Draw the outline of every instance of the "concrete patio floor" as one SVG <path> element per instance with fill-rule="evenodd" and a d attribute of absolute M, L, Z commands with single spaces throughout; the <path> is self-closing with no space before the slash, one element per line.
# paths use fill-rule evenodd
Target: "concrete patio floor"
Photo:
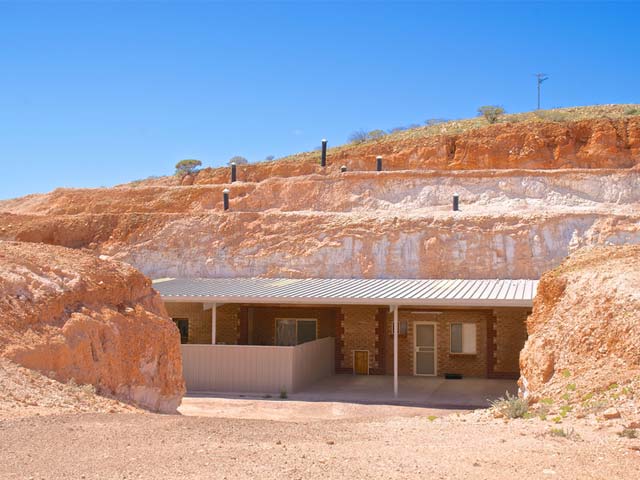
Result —
<path fill-rule="evenodd" d="M 404 376 L 399 377 L 398 398 L 393 395 L 393 376 L 340 374 L 324 378 L 301 391 L 288 394 L 288 400 L 299 402 L 345 403 L 371 405 L 391 405 L 443 409 L 471 409 L 488 407 L 491 400 L 504 396 L 506 391 L 512 394 L 518 393 L 516 380 L 469 378 L 457 380 L 446 380 L 440 377 L 426 377 Z M 234 399 L 278 399 L 278 395 L 250 394 L 242 394 L 207 392 L 189 392 L 186 398 L 191 402 L 207 398 Z"/>
<path fill-rule="evenodd" d="M 518 388 L 515 380 L 470 378 L 455 380 L 449 380 L 439 377 L 400 376 L 398 384 L 398 398 L 393 395 L 393 377 L 381 375 L 358 375 L 342 374 L 324 378 L 302 391 L 288 395 L 291 400 L 306 401 L 341 402 L 355 403 L 418 406 L 434 408 L 444 408 L 467 409 L 488 407 L 491 400 L 504 396 L 506 391 L 512 394 L 517 393 Z"/>

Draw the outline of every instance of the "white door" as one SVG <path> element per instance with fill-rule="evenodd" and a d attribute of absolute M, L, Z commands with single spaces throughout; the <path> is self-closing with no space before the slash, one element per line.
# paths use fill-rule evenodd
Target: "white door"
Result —
<path fill-rule="evenodd" d="M 437 374 L 436 339 L 436 324 L 432 323 L 415 323 L 415 337 L 414 371 L 415 375 L 434 376 Z"/>

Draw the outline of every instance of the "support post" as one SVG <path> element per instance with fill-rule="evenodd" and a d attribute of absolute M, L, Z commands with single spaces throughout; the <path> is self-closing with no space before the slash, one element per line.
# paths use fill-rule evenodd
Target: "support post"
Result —
<path fill-rule="evenodd" d="M 393 345 L 394 349 L 393 353 L 394 363 L 394 397 L 398 398 L 398 305 L 391 306 L 394 314 L 393 321 Z"/>
<path fill-rule="evenodd" d="M 321 146 L 322 151 L 321 158 L 321 167 L 326 167 L 327 146 L 327 141 L 326 139 L 322 139 L 322 144 L 321 142 L 322 148 Z"/>
<path fill-rule="evenodd" d="M 211 323 L 212 327 L 211 344 L 214 345 L 216 344 L 217 319 L 217 304 L 213 303 L 212 306 Z"/>

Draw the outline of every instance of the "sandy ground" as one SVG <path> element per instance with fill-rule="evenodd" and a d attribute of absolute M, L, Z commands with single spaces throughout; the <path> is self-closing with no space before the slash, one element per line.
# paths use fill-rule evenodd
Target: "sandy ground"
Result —
<path fill-rule="evenodd" d="M 87 413 L 0 419 L 0 479 L 68 479 L 265 478 L 269 479 L 346 478 L 533 478 L 638 478 L 640 458 L 640 440 L 621 438 L 616 433 L 621 427 L 605 422 L 596 426 L 580 423 L 560 426 L 573 432 L 570 439 L 550 435 L 551 423 L 536 419 L 509 421 L 484 419 L 476 414 L 415 408 L 347 404 L 343 405 L 265 400 L 226 400 L 209 402 L 208 416 L 165 415 L 126 413 Z M 186 402 L 184 412 L 192 414 L 204 408 L 202 403 Z"/>

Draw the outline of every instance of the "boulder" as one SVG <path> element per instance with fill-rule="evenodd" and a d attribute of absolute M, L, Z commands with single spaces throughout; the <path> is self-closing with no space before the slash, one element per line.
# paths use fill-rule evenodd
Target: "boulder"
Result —
<path fill-rule="evenodd" d="M 93 385 L 98 393 L 160 412 L 175 412 L 185 391 L 182 375 L 179 332 L 167 315 L 159 295 L 152 288 L 151 281 L 132 267 L 120 262 L 100 259 L 86 252 L 41 244 L 0 241 L 0 355 L 24 367 L 36 370 L 58 381 Z"/>

